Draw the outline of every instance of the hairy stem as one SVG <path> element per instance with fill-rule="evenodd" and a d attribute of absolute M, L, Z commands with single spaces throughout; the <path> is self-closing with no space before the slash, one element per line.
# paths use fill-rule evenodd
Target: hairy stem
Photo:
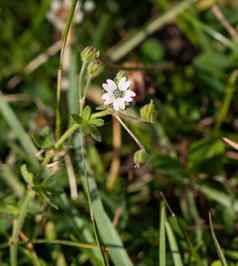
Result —
<path fill-rule="evenodd" d="M 134 134 L 127 126 L 123 121 L 117 114 L 113 114 L 113 115 L 123 127 L 128 133 L 136 143 L 140 149 L 146 150 L 145 149 L 145 148 L 141 142 L 139 140 Z"/>

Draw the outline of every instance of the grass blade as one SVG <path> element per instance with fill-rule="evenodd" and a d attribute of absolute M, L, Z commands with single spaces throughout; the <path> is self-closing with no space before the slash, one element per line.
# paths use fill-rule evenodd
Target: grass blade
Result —
<path fill-rule="evenodd" d="M 26 152 L 32 160 L 31 160 L 34 165 L 38 166 L 37 160 L 36 159 L 37 149 L 29 136 L 18 119 L 10 106 L 4 98 L 4 97 L 0 92 L 0 111 L 2 114 L 4 118 L 12 130 L 14 131 L 15 135 L 23 147 Z"/>
<path fill-rule="evenodd" d="M 167 222 L 165 223 L 166 227 L 166 231 L 169 242 L 170 248 L 172 253 L 174 264 L 176 266 L 183 266 L 182 260 L 179 251 L 175 236 L 174 235 L 171 227 L 169 223 Z"/>
<path fill-rule="evenodd" d="M 213 240 L 215 244 L 216 249 L 219 257 L 222 264 L 222 266 L 228 266 L 227 262 L 224 255 L 219 243 L 216 237 L 212 221 L 212 217 L 210 212 L 209 214 L 209 224 Z"/>
<path fill-rule="evenodd" d="M 165 204 L 163 201 L 161 205 L 160 220 L 160 232 L 159 249 L 159 265 L 162 266 L 166 266 L 166 234 L 165 236 L 166 231 L 165 227 L 166 221 L 166 215 Z"/>
<path fill-rule="evenodd" d="M 92 199 L 92 210 L 99 234 L 103 243 L 104 244 L 111 247 L 108 251 L 115 266 L 132 266 L 132 263 L 124 247 L 119 235 L 117 231 L 114 227 L 105 210 L 103 206 L 97 186 L 96 182 L 92 176 L 81 176 L 83 186 L 85 191 L 87 191 L 87 181 L 89 184 L 90 192 Z M 84 165 L 82 167 L 82 162 L 81 158 L 82 158 L 80 151 L 80 145 L 81 145 L 79 136 L 77 136 L 75 140 L 76 155 L 77 157 L 76 161 L 80 170 Z M 89 172 L 91 172 L 90 170 L 89 168 Z M 88 177 L 88 182 L 87 180 Z"/>
<path fill-rule="evenodd" d="M 206 196 L 210 199 L 213 200 L 222 205 L 225 207 L 232 208 L 236 212 L 238 212 L 238 201 L 233 199 L 233 197 L 232 196 L 213 188 L 209 187 L 205 185 L 196 185 L 196 188 Z"/>
<path fill-rule="evenodd" d="M 156 18 L 151 21 L 142 29 L 128 39 L 119 44 L 115 47 L 113 47 L 107 52 L 107 56 L 114 62 L 119 60 L 129 53 L 132 50 L 142 42 L 151 34 L 158 30 L 167 23 L 171 22 L 173 20 L 180 14 L 190 7 L 192 4 L 196 2 L 196 0 L 184 0 L 163 15 Z"/>

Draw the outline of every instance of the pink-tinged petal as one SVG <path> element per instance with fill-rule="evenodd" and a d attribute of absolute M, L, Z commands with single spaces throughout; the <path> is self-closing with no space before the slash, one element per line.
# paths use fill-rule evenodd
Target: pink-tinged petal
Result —
<path fill-rule="evenodd" d="M 132 102 L 133 100 L 132 96 L 133 98 L 136 94 L 132 91 L 128 90 L 127 92 L 126 90 L 124 97 L 124 101 L 128 102 Z"/>
<path fill-rule="evenodd" d="M 132 102 L 134 100 L 130 97 L 124 97 L 124 101 L 130 103 L 128 102 Z"/>
<path fill-rule="evenodd" d="M 130 81 L 127 81 L 125 77 L 123 78 L 119 81 L 118 86 L 119 90 L 124 91 L 126 91 L 129 87 L 131 83 Z"/>
<path fill-rule="evenodd" d="M 125 92 L 125 95 L 131 97 L 135 97 L 136 95 L 136 93 L 134 91 L 128 90 Z"/>
<path fill-rule="evenodd" d="M 117 98 L 119 99 L 115 99 L 113 102 L 113 108 L 115 111 L 124 110 L 125 108 L 125 103 L 123 99 L 124 98 Z"/>
<path fill-rule="evenodd" d="M 115 111 L 119 111 L 120 107 L 120 103 L 119 99 L 115 99 L 117 100 L 114 100 L 113 104 L 113 108 Z"/>
<path fill-rule="evenodd" d="M 104 100 L 104 104 L 107 105 L 112 104 L 114 99 L 113 97 L 114 96 L 108 93 L 106 93 L 102 95 L 102 99 Z"/>
<path fill-rule="evenodd" d="M 113 91 L 117 89 L 117 85 L 116 84 L 113 80 L 109 79 L 105 80 L 107 81 L 108 86 L 110 89 L 110 91 Z"/>
<path fill-rule="evenodd" d="M 123 98 L 120 98 L 118 99 L 120 108 L 122 110 L 126 109 L 125 108 L 125 102 Z"/>
<path fill-rule="evenodd" d="M 111 90 L 108 84 L 107 83 L 103 83 L 102 86 L 105 91 L 110 92 Z"/>

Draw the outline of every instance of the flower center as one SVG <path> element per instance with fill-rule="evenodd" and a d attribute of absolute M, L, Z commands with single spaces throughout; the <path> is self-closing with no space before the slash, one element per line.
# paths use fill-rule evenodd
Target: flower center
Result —
<path fill-rule="evenodd" d="M 113 91 L 113 94 L 115 98 L 120 98 L 124 96 L 124 92 L 118 89 L 117 89 Z"/>

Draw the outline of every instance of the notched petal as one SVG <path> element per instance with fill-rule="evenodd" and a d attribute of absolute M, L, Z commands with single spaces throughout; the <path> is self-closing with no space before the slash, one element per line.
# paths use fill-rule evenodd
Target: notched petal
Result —
<path fill-rule="evenodd" d="M 110 91 L 113 91 L 117 89 L 117 85 L 116 84 L 113 80 L 109 79 L 105 80 L 107 81 L 108 87 Z"/>

